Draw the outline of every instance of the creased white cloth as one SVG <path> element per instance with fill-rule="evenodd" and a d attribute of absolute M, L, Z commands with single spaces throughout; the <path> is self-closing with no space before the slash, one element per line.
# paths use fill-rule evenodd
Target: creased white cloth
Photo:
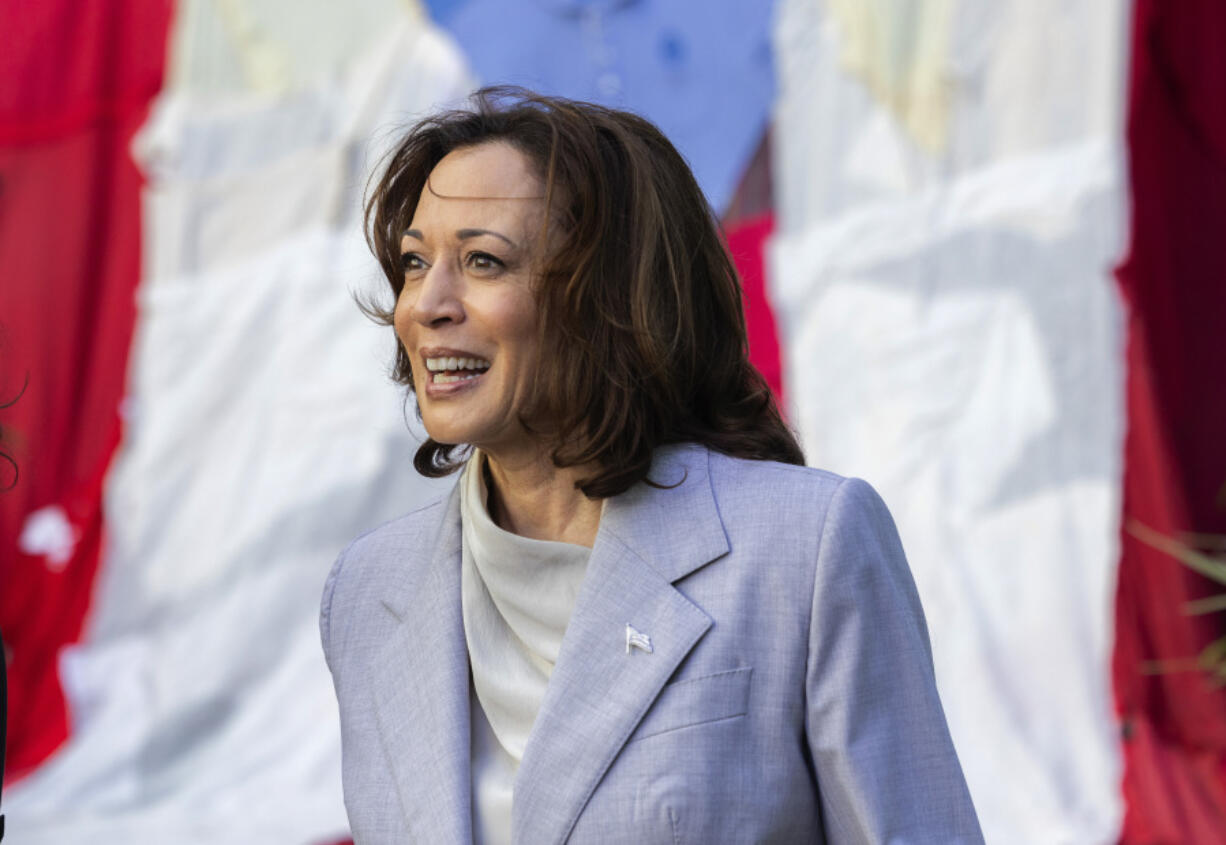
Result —
<path fill-rule="evenodd" d="M 466 465 L 461 481 L 462 561 L 461 587 L 463 620 L 473 680 L 473 766 L 474 838 L 485 845 L 510 842 L 513 781 L 546 690 L 590 557 L 591 549 L 577 544 L 529 539 L 501 529 L 487 514 L 487 491 L 481 467 L 485 457 L 478 450 Z"/>
<path fill-rule="evenodd" d="M 769 288 L 780 322 L 791 415 L 811 463 L 872 480 L 894 512 L 931 628 L 937 677 L 949 724 L 988 842 L 1115 842 L 1121 818 L 1118 747 L 1110 689 L 1112 612 L 1119 518 L 1123 400 L 1121 313 L 1110 269 L 1121 253 L 1125 196 L 1121 163 L 1125 4 L 1100 0 L 1069 5 L 1052 0 L 960 0 L 952 5 L 879 0 L 861 6 L 782 0 L 775 29 L 780 90 L 774 138 L 779 228 L 768 253 Z M 898 92 L 940 90 L 941 107 L 917 117 L 879 89 L 881 79 Z M 894 24 L 919 16 L 915 27 Z"/>

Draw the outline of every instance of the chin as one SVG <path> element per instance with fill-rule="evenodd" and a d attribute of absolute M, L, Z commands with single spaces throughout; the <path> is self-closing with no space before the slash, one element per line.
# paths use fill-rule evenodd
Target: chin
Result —
<path fill-rule="evenodd" d="M 426 422 L 424 427 L 429 437 L 437 443 L 452 445 L 466 444 L 470 442 L 465 436 L 462 431 L 456 431 L 453 427 L 442 425 L 436 425 L 432 426 Z"/>
<path fill-rule="evenodd" d="M 425 414 L 422 420 L 425 429 L 430 438 L 439 443 L 459 445 L 463 444 L 474 445 L 475 440 L 481 440 L 481 431 L 470 425 L 471 421 L 441 420 L 436 417 L 432 420 L 431 415 Z"/>

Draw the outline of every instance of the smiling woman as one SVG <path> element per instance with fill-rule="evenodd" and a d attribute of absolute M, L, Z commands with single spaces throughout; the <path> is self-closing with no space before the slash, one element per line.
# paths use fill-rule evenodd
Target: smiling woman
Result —
<path fill-rule="evenodd" d="M 423 424 L 434 439 L 451 444 L 467 444 L 505 458 L 513 451 L 534 457 L 540 446 L 519 420 L 529 411 L 533 387 L 539 367 L 539 321 L 532 275 L 539 270 L 538 231 L 544 218 L 543 186 L 525 156 L 505 142 L 489 142 L 452 151 L 435 165 L 417 202 L 412 219 L 400 242 L 403 283 L 394 310 L 394 324 L 399 341 L 408 359 Z"/>
<path fill-rule="evenodd" d="M 655 127 L 633 114 L 514 90 L 486 89 L 475 96 L 473 110 L 443 113 L 415 126 L 390 156 L 367 206 L 368 235 L 395 300 L 365 308 L 397 335 L 396 378 L 412 390 L 428 436 L 414 464 L 431 477 L 463 469 L 450 495 L 356 540 L 339 558 L 324 589 L 320 631 L 340 702 L 346 803 L 357 842 L 539 842 L 980 841 L 979 830 L 937 696 L 923 613 L 889 513 L 867 483 L 809 469 L 747 354 L 739 285 L 710 210 L 683 159 Z"/>

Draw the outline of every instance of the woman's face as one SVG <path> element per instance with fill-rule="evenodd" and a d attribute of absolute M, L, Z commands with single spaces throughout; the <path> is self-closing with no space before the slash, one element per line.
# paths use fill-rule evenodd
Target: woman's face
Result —
<path fill-rule="evenodd" d="M 544 189 L 525 157 L 508 143 L 489 142 L 449 153 L 432 170 L 401 244 L 404 286 L 395 308 L 394 328 L 411 362 L 416 394 L 425 428 L 432 438 L 442 443 L 470 443 L 496 455 L 533 446 L 532 438 L 519 423 L 519 414 L 527 410 L 538 359 L 536 300 L 531 287 L 544 209 Z"/>

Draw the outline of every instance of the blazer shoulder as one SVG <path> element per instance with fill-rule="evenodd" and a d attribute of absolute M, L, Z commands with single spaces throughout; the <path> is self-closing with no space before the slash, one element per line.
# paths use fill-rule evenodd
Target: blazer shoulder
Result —
<path fill-rule="evenodd" d="M 897 531 L 888 509 L 872 485 L 862 479 L 815 468 L 774 462 L 734 458 L 712 452 L 710 468 L 712 488 L 722 520 L 729 531 L 743 535 L 746 530 L 768 535 L 776 541 L 805 547 L 806 556 L 813 556 L 831 530 L 846 530 L 853 525 L 891 539 Z M 782 525 L 791 530 L 779 532 Z"/>
<path fill-rule="evenodd" d="M 872 489 L 866 482 L 822 469 L 773 461 L 738 458 L 710 451 L 710 470 L 712 486 L 717 496 L 723 498 L 733 491 L 748 501 L 769 502 L 774 506 L 790 500 L 801 502 L 807 507 L 811 507 L 815 498 L 821 502 L 829 502 L 841 486 L 853 481 L 854 486 Z"/>
<path fill-rule="evenodd" d="M 331 630 L 333 609 L 338 591 L 343 593 L 358 587 L 363 583 L 379 581 L 389 566 L 412 560 L 414 555 L 405 553 L 433 547 L 442 525 L 443 517 L 450 494 L 444 494 L 399 517 L 382 524 L 354 538 L 336 558 L 324 583 L 320 609 L 320 633 L 325 657 L 331 667 Z"/>

